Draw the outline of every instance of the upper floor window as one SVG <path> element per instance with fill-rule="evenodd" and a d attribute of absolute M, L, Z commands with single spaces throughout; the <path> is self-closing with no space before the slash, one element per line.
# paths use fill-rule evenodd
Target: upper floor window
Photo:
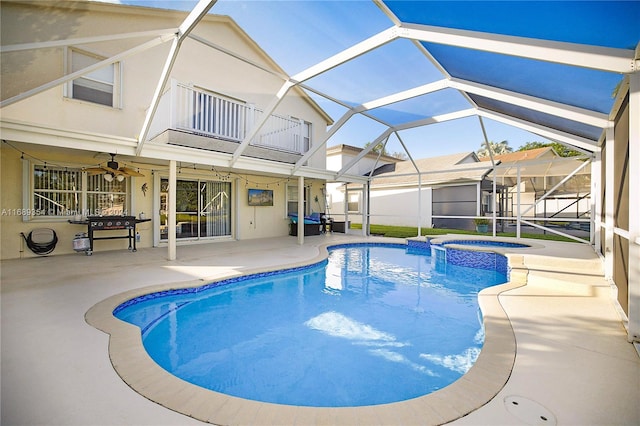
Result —
<path fill-rule="evenodd" d="M 304 123 L 303 121 L 302 134 L 303 144 L 302 149 L 302 153 L 305 153 L 309 151 L 311 147 L 311 127 L 312 129 L 311 123 L 305 121 Z"/>
<path fill-rule="evenodd" d="M 69 82 L 67 86 L 67 96 L 71 98 L 113 107 L 119 107 L 119 93 L 120 63 L 116 62 L 93 71 Z M 78 71 L 102 61 L 104 58 L 74 49 L 68 49 L 68 69 L 70 73 Z"/>

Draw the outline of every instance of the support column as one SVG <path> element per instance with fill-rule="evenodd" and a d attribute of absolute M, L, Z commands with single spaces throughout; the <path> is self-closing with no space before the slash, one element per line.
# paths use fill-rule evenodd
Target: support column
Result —
<path fill-rule="evenodd" d="M 348 232 L 349 215 L 348 212 L 349 190 L 348 183 L 344 183 L 344 194 L 343 209 L 345 221 L 344 230 L 345 236 Z"/>
<path fill-rule="evenodd" d="M 367 237 L 367 231 L 369 227 L 369 213 L 367 210 L 367 184 L 363 182 L 360 192 L 360 203 L 362 207 L 362 227 L 361 232 L 363 237 Z"/>
<path fill-rule="evenodd" d="M 591 213 L 590 242 L 594 247 L 596 252 L 600 252 L 602 250 L 601 243 L 601 228 L 602 204 L 601 153 L 602 152 L 598 151 L 593 154 L 593 157 L 591 167 Z"/>
<path fill-rule="evenodd" d="M 177 173 L 176 160 L 170 160 L 169 165 L 169 191 L 167 203 L 168 213 L 167 223 L 168 229 L 168 260 L 176 260 L 176 195 Z"/>
<path fill-rule="evenodd" d="M 304 184 L 304 177 L 299 175 L 298 182 L 298 207 L 297 212 L 298 216 L 297 229 L 297 236 L 298 244 L 300 245 L 304 244 L 304 195 L 305 191 Z"/>
<path fill-rule="evenodd" d="M 497 191 L 497 185 L 496 181 L 497 177 L 497 171 L 495 165 L 493 169 L 492 190 L 492 195 L 490 200 L 492 207 L 492 234 L 495 238 L 497 234 L 497 219 L 496 205 L 498 200 Z"/>
<path fill-rule="evenodd" d="M 521 238 L 521 168 L 519 164 L 517 167 L 517 213 L 516 234 L 516 238 Z"/>
<path fill-rule="evenodd" d="M 628 340 L 640 343 L 640 262 L 636 261 L 640 258 L 640 214 L 640 200 L 637 195 L 640 191 L 640 123 L 638 119 L 640 115 L 640 71 L 630 75 L 629 122 L 629 165 L 628 169 L 629 177 L 629 248 L 628 293 L 629 297 L 628 304 Z"/>
<path fill-rule="evenodd" d="M 240 213 L 240 197 L 237 195 L 241 186 L 242 182 L 239 177 L 234 180 L 235 186 L 232 190 L 232 194 L 236 194 L 235 199 L 234 207 L 235 212 L 233 216 L 234 234 L 235 240 L 240 240 L 244 237 L 241 232 Z M 286 184 L 285 186 L 285 192 L 286 190 Z"/>
<path fill-rule="evenodd" d="M 614 262 L 613 255 L 614 233 L 614 224 L 615 201 L 614 197 L 615 187 L 615 179 L 614 168 L 615 158 L 614 127 L 612 126 L 606 129 L 605 174 L 605 204 L 605 227 L 604 258 L 604 268 L 605 278 L 609 279 L 613 279 L 613 272 Z"/>
<path fill-rule="evenodd" d="M 422 212 L 422 185 L 421 174 L 418 170 L 418 235 L 416 236 L 420 237 L 421 235 Z"/>

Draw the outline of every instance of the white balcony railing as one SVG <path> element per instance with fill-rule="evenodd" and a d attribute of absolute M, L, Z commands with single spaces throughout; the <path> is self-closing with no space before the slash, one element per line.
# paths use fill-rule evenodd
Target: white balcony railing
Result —
<path fill-rule="evenodd" d="M 196 134 L 203 135 L 234 142 L 241 142 L 264 113 L 253 105 L 202 89 L 180 83 L 174 80 L 169 91 L 164 94 L 159 106 L 158 114 L 162 115 L 162 110 L 170 114 L 170 128 Z M 299 154 L 303 154 L 310 149 L 310 125 L 302 120 L 272 114 L 251 142 L 251 145 L 264 147 L 276 150 Z M 157 133 L 164 130 L 161 124 L 156 122 L 153 126 Z"/>

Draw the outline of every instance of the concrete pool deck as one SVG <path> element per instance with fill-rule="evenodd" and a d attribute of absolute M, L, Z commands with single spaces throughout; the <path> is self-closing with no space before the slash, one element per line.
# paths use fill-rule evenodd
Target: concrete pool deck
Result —
<path fill-rule="evenodd" d="M 178 261 L 166 261 L 166 248 L 142 249 L 135 254 L 127 251 L 97 252 L 91 257 L 80 254 L 6 261 L 1 263 L 2 293 L 2 372 L 2 425 L 186 425 L 203 423 L 155 403 L 135 392 L 118 376 L 109 358 L 109 336 L 85 323 L 85 313 L 97 303 L 114 295 L 144 287 L 216 279 L 252 269 L 307 262 L 318 257 L 322 245 L 363 240 L 352 235 L 309 236 L 302 247 L 293 237 L 183 246 L 178 246 Z M 508 380 L 485 405 L 452 422 L 459 425 L 500 424 L 568 424 L 583 425 L 640 424 L 640 359 L 633 346 L 627 342 L 624 327 L 612 299 L 610 285 L 602 278 L 600 260 L 588 245 L 535 240 L 542 248 L 518 249 L 513 261 L 522 262 L 527 274 L 527 284 L 501 293 L 497 299 L 507 315 L 515 337 L 515 362 Z M 387 419 L 364 415 L 350 419 L 349 424 L 432 424 L 427 419 L 398 406 Z M 286 406 L 281 414 L 264 413 L 252 419 L 240 416 L 228 423 L 266 423 L 269 418 L 281 424 L 310 424 L 309 418 L 288 417 Z M 335 424 L 333 416 L 315 416 L 315 424 Z"/>

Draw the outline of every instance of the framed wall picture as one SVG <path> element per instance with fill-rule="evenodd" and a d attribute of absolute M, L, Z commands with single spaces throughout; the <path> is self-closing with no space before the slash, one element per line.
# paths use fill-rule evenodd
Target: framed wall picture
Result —
<path fill-rule="evenodd" d="M 263 189 L 248 189 L 248 206 L 273 206 L 273 190 Z"/>

